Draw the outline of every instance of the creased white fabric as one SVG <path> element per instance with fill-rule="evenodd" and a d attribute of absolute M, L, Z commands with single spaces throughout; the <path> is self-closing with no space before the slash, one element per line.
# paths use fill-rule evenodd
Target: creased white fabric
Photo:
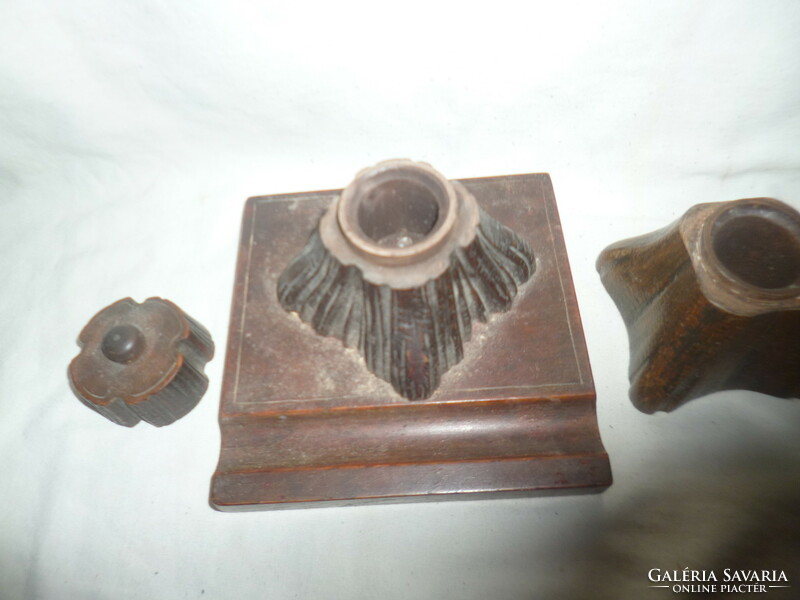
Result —
<path fill-rule="evenodd" d="M 0 3 L 0 477 L 5 494 L 0 522 L 0 598 L 114 599 L 195 598 L 551 598 L 574 573 L 575 560 L 599 519 L 642 493 L 701 479 L 713 485 L 720 471 L 737 483 L 737 455 L 796 472 L 800 462 L 800 403 L 732 391 L 696 401 L 670 415 L 644 416 L 627 401 L 627 337 L 621 320 L 594 271 L 594 258 L 610 242 L 665 226 L 695 203 L 771 195 L 800 208 L 800 2 L 787 1 L 559 2 L 245 2 L 122 2 L 33 0 Z M 394 156 L 427 161 L 450 178 L 547 171 L 553 178 L 597 386 L 600 429 L 612 461 L 616 483 L 601 496 L 383 506 L 227 515 L 207 506 L 208 483 L 218 455 L 217 413 L 241 209 L 250 195 L 343 187 L 360 168 Z M 100 308 L 127 295 L 140 301 L 154 294 L 171 299 L 207 326 L 218 345 L 207 396 L 189 416 L 167 428 L 118 428 L 80 405 L 67 388 L 66 371 L 80 327 Z M 679 546 L 668 557 L 683 567 Z"/>

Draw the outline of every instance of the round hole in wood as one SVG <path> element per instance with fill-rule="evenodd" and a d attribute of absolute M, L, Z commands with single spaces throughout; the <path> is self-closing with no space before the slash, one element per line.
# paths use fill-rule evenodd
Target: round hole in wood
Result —
<path fill-rule="evenodd" d="M 438 191 L 425 180 L 407 178 L 394 178 L 379 183 L 367 191 L 358 201 L 357 218 L 360 229 L 371 240 L 381 246 L 389 248 L 405 248 L 426 238 L 435 228 L 439 218 L 440 206 L 444 200 L 436 195 Z"/>
<path fill-rule="evenodd" d="M 800 283 L 800 224 L 789 215 L 761 206 L 736 207 L 725 213 L 715 222 L 712 232 L 713 250 L 722 266 L 730 273 L 752 286 L 767 289 L 778 289 Z"/>
<path fill-rule="evenodd" d="M 458 196 L 452 184 L 427 164 L 403 160 L 385 161 L 361 172 L 340 195 L 336 211 L 339 230 L 351 247 L 365 259 L 387 266 L 402 266 L 431 259 L 451 239 L 459 212 Z"/>

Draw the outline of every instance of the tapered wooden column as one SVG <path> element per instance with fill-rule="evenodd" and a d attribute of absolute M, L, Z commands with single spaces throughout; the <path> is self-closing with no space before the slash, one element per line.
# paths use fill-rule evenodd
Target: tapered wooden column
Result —
<path fill-rule="evenodd" d="M 597 263 L 602 282 L 620 310 L 629 334 L 631 399 L 642 412 L 669 411 L 694 398 L 725 389 L 747 389 L 781 397 L 797 397 L 800 393 L 800 214 L 790 207 L 769 197 L 693 206 L 679 221 L 654 233 L 616 243 L 603 250 Z"/>

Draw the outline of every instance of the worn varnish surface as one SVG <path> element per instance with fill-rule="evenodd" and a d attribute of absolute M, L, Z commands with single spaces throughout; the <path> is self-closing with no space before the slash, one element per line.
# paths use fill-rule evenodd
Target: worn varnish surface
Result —
<path fill-rule="evenodd" d="M 536 272 L 520 290 L 512 310 L 489 317 L 489 324 L 473 323 L 472 340 L 463 347 L 463 360 L 443 375 L 439 388 L 426 400 L 412 403 L 395 392 L 390 384 L 372 375 L 360 355 L 335 338 L 319 336 L 310 326 L 284 311 L 277 300 L 277 278 L 291 259 L 300 252 L 325 209 L 337 197 L 339 190 L 249 199 L 245 210 L 220 411 L 222 446 L 219 465 L 212 482 L 211 503 L 222 511 L 455 497 L 480 497 L 497 494 L 602 490 L 611 483 L 609 464 L 597 430 L 594 388 L 549 175 L 537 174 L 462 180 L 483 208 L 501 223 L 511 226 L 529 243 L 537 259 Z"/>
<path fill-rule="evenodd" d="M 642 412 L 670 411 L 690 400 L 717 391 L 729 389 L 751 390 L 781 397 L 800 396 L 800 216 L 793 208 L 772 199 L 759 198 L 696 205 L 674 224 L 653 233 L 613 244 L 601 253 L 597 265 L 603 283 L 618 307 L 628 330 L 630 346 L 630 398 Z"/>

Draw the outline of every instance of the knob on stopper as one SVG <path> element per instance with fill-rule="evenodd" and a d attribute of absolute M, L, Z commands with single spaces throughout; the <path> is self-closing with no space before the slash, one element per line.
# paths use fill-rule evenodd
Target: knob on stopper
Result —
<path fill-rule="evenodd" d="M 82 349 L 69 365 L 69 378 L 73 391 L 82 402 L 114 423 L 131 427 L 144 420 L 156 426 L 168 425 L 187 414 L 198 403 L 208 386 L 208 380 L 203 371 L 204 365 L 213 357 L 214 344 L 208 331 L 171 302 L 158 298 L 151 298 L 140 304 L 128 297 L 114 303 L 97 313 L 82 330 L 78 342 Z"/>

